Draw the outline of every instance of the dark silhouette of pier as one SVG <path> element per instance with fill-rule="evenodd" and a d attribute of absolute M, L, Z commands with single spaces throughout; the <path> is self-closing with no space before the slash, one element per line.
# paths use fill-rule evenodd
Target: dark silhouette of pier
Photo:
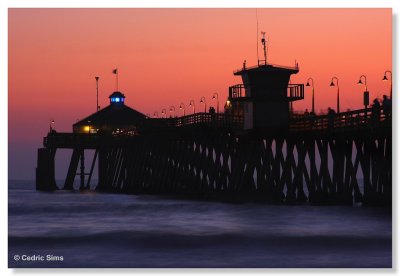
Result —
<path fill-rule="evenodd" d="M 299 72 L 298 64 L 294 68 L 265 64 L 252 67 L 244 67 L 233 74 L 243 77 L 243 83 L 230 87 L 224 112 L 197 113 L 180 117 L 168 118 L 151 118 L 125 105 L 125 96 L 117 91 L 110 96 L 110 105 L 73 125 L 73 133 L 58 133 L 51 130 L 44 139 L 44 147 L 38 150 L 38 162 L 36 174 L 36 186 L 38 190 L 58 190 L 54 176 L 54 160 L 57 148 L 73 149 L 70 164 L 63 188 L 71 191 L 76 175 L 80 175 L 80 189 L 89 189 L 95 185 L 91 182 L 96 161 L 98 166 L 98 182 L 95 188 L 100 191 L 123 193 L 181 194 L 211 199 L 232 200 L 247 200 L 287 204 L 308 202 L 319 205 L 332 204 L 350 204 L 361 202 L 365 205 L 391 205 L 392 160 L 391 112 L 382 106 L 325 115 L 308 114 L 294 115 L 290 109 L 291 102 L 304 99 L 304 84 L 289 84 L 290 75 Z M 93 161 L 87 173 L 85 163 L 85 153 L 87 149 L 95 150 Z"/>

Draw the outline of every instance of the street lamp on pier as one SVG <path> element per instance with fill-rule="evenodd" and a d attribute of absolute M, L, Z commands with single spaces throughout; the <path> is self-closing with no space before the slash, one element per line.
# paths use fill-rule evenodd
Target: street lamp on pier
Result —
<path fill-rule="evenodd" d="M 87 121 L 88 125 L 88 134 L 92 133 L 91 132 L 90 129 L 91 131 L 91 121 L 89 120 Z"/>
<path fill-rule="evenodd" d="M 384 76 L 382 80 L 384 81 L 388 81 L 389 79 L 387 77 L 387 73 L 390 73 L 390 98 L 392 101 L 392 72 L 390 70 L 386 70 L 388 71 L 385 71 Z"/>
<path fill-rule="evenodd" d="M 335 77 L 332 77 L 330 85 L 332 87 L 337 86 L 337 113 L 341 112 L 340 111 L 340 97 L 339 82 L 338 78 L 334 76 Z M 336 80 L 336 86 L 335 83 L 332 81 Z"/>
<path fill-rule="evenodd" d="M 217 103 L 217 113 L 219 113 L 219 100 L 218 93 L 214 93 L 212 99 L 216 99 Z"/>
<path fill-rule="evenodd" d="M 200 103 L 204 103 L 204 113 L 206 113 L 206 103 L 204 95 L 203 97 L 201 97 Z"/>
<path fill-rule="evenodd" d="M 185 107 L 184 103 L 181 103 L 179 107 L 182 111 L 183 109 L 183 116 L 185 116 Z"/>
<path fill-rule="evenodd" d="M 195 101 L 194 100 L 190 100 L 189 106 L 191 106 L 193 110 L 193 114 L 195 114 Z"/>
<path fill-rule="evenodd" d="M 368 91 L 367 86 L 367 79 L 365 75 L 361 75 L 357 84 L 360 85 L 365 85 L 365 91 Z M 363 83 L 362 78 L 364 78 L 364 82 Z"/>
<path fill-rule="evenodd" d="M 98 103 L 98 90 L 99 92 L 98 85 L 99 77 L 97 76 L 95 76 L 96 84 L 96 111 L 99 111 L 100 107 Z"/>
<path fill-rule="evenodd" d="M 367 86 L 367 79 L 365 75 L 361 75 L 357 84 L 360 85 L 365 85 L 364 98 L 364 103 L 365 109 L 367 109 L 369 104 L 369 94 Z M 364 82 L 363 83 L 362 78 L 364 78 Z"/>
<path fill-rule="evenodd" d="M 174 111 L 175 113 L 175 108 L 176 107 L 172 106 L 170 108 L 170 116 L 173 117 L 172 115 Z"/>
<path fill-rule="evenodd" d="M 312 113 L 315 113 L 314 104 L 314 82 L 313 78 L 309 77 L 311 78 L 308 78 L 306 86 L 310 87 L 311 85 L 312 89 Z M 311 80 L 311 84 L 310 86 L 310 82 Z"/>
<path fill-rule="evenodd" d="M 54 119 L 50 119 L 49 126 L 49 132 L 51 133 L 53 130 L 53 124 L 55 123 Z"/>

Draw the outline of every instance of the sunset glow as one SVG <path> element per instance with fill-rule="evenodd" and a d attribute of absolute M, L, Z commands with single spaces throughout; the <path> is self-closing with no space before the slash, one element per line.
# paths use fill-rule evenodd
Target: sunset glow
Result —
<path fill-rule="evenodd" d="M 203 96 L 208 106 L 217 104 L 213 96 L 217 92 L 221 111 L 227 96 L 229 86 L 241 83 L 241 78 L 233 76 L 233 71 L 241 67 L 245 59 L 249 67 L 257 64 L 257 44 L 261 38 L 261 31 L 265 31 L 268 43 L 268 62 L 288 66 L 299 63 L 300 73 L 292 76 L 291 83 L 306 83 L 309 76 L 314 80 L 316 113 L 325 112 L 328 107 L 336 108 L 336 87 L 330 87 L 332 77 L 336 76 L 339 80 L 341 110 L 362 108 L 364 86 L 356 85 L 361 75 L 366 75 L 371 103 L 374 98 L 390 94 L 390 82 L 382 81 L 385 71 L 392 70 L 392 9 L 257 9 L 168 9 L 9 9 L 9 24 L 9 178 L 33 178 L 36 152 L 49 128 L 49 122 L 54 119 L 53 127 L 60 132 L 71 132 L 73 123 L 96 111 L 96 85 L 95 76 L 99 76 L 99 104 L 102 109 L 109 104 L 109 96 L 115 89 L 115 76 L 111 70 L 118 68 L 118 88 L 126 96 L 125 104 L 145 114 L 162 114 L 164 108 L 168 112 L 173 105 L 178 114 L 182 114 L 179 107 L 183 102 L 187 112 L 192 111 L 191 99 L 197 112 L 204 107 L 200 100 Z M 294 103 L 294 109 L 300 111 L 311 108 L 311 87 L 306 87 L 305 100 Z M 258 16 L 259 34 L 257 41 L 256 12 Z M 259 55 L 263 55 L 260 44 Z M 20 169 L 15 168 L 18 162 Z"/>

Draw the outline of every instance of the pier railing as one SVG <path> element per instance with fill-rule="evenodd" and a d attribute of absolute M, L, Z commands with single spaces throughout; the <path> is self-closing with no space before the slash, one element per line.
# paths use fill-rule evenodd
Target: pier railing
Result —
<path fill-rule="evenodd" d="M 252 91 L 250 86 L 247 86 L 243 84 L 235 84 L 237 85 L 230 86 L 229 89 L 229 98 L 232 99 L 243 100 L 252 97 Z M 287 88 L 287 90 L 286 99 L 284 96 L 278 97 L 278 98 L 278 99 L 283 100 L 294 101 L 304 99 L 304 84 L 289 84 Z M 258 99 L 259 98 L 268 99 L 273 100 L 277 98 L 277 97 L 273 97 L 271 96 L 266 93 L 263 95 L 259 95 Z"/>
<path fill-rule="evenodd" d="M 296 117 L 291 119 L 289 126 L 289 131 L 321 130 L 334 129 L 341 129 L 356 128 L 375 127 L 391 123 L 391 112 L 384 112 L 384 110 L 381 106 L 379 109 L 370 108 L 343 112 L 333 115 L 296 115 Z"/>
<path fill-rule="evenodd" d="M 287 97 L 289 101 L 293 101 L 300 100 L 304 99 L 304 84 L 289 84 L 287 88 Z"/>
<path fill-rule="evenodd" d="M 193 114 L 180 117 L 168 118 L 155 118 L 147 119 L 146 123 L 143 126 L 144 129 L 151 129 L 158 128 L 156 129 L 165 128 L 176 128 L 198 126 L 204 126 L 220 128 L 226 128 L 235 129 L 243 127 L 243 118 L 239 116 L 235 116 L 223 113 L 197 113 Z"/>
<path fill-rule="evenodd" d="M 139 133 L 149 131 L 196 127 L 201 127 L 201 126 L 217 128 L 221 129 L 225 128 L 230 129 L 242 129 L 243 125 L 243 119 L 242 117 L 225 114 L 198 113 L 181 117 L 167 118 L 148 118 L 145 122 L 139 129 Z M 122 142 L 129 140 L 133 135 L 127 135 L 122 132 L 117 134 L 113 133 L 66 133 L 52 132 L 43 138 L 43 144 L 45 147 L 66 148 L 82 147 L 83 148 L 96 148 L 101 145 L 109 143 Z"/>
<path fill-rule="evenodd" d="M 303 131 L 325 131 L 330 130 L 341 131 L 370 128 L 384 127 L 391 124 L 391 113 L 386 111 L 382 108 L 376 109 L 372 108 L 350 111 L 332 115 L 298 115 L 289 122 L 288 132 Z M 243 118 L 239 116 L 234 116 L 226 114 L 198 113 L 181 117 L 169 118 L 157 118 L 147 119 L 139 131 L 139 133 L 149 131 L 174 129 L 196 127 L 210 127 L 222 129 L 224 128 L 231 129 L 243 129 Z M 51 132 L 44 138 L 43 143 L 45 147 L 66 148 L 82 147 L 83 148 L 95 148 L 108 143 L 123 142 L 127 140 L 132 136 L 126 135 L 114 135 L 110 133 L 63 133 Z"/>
<path fill-rule="evenodd" d="M 251 95 L 251 91 L 250 86 L 246 86 L 243 84 L 235 84 L 237 85 L 230 86 L 229 89 L 229 98 L 232 99 L 247 97 L 250 97 Z"/>
<path fill-rule="evenodd" d="M 243 67 L 239 69 L 233 71 L 234 74 L 237 74 L 241 72 L 246 70 L 267 67 L 271 67 L 280 68 L 288 70 L 298 71 L 299 69 L 299 67 L 297 63 L 294 67 L 288 66 L 279 65 L 277 64 L 268 63 L 266 64 L 260 64 L 252 66 L 249 66 Z"/>

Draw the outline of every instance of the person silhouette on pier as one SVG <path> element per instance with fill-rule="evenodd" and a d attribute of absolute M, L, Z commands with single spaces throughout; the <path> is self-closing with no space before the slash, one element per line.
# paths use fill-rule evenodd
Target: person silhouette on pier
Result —
<path fill-rule="evenodd" d="M 216 116 L 216 112 L 214 107 L 210 107 L 209 109 L 209 113 L 211 116 L 211 120 L 213 120 L 214 121 Z"/>
<path fill-rule="evenodd" d="M 383 106 L 383 112 L 385 116 L 385 119 L 386 121 L 389 120 L 391 113 L 392 104 L 391 99 L 388 98 L 387 95 L 383 95 L 382 108 Z"/>
<path fill-rule="evenodd" d="M 380 119 L 380 111 L 381 113 L 380 106 L 381 108 L 378 98 L 374 99 L 372 106 L 371 119 L 372 123 L 378 123 Z"/>
<path fill-rule="evenodd" d="M 211 114 L 215 114 L 216 112 L 214 107 L 210 107 L 209 110 L 210 115 Z"/>
<path fill-rule="evenodd" d="M 309 115 L 309 119 L 311 128 L 315 128 L 314 127 L 316 116 L 315 112 L 311 111 Z"/>
<path fill-rule="evenodd" d="M 310 114 L 307 108 L 306 107 L 304 114 L 304 119 L 305 117 L 304 123 L 304 127 L 307 127 L 307 125 L 309 121 L 308 121 Z"/>
<path fill-rule="evenodd" d="M 330 128 L 330 129 L 334 127 L 334 121 L 336 116 L 336 112 L 332 109 L 329 106 L 328 108 L 328 128 Z"/>

